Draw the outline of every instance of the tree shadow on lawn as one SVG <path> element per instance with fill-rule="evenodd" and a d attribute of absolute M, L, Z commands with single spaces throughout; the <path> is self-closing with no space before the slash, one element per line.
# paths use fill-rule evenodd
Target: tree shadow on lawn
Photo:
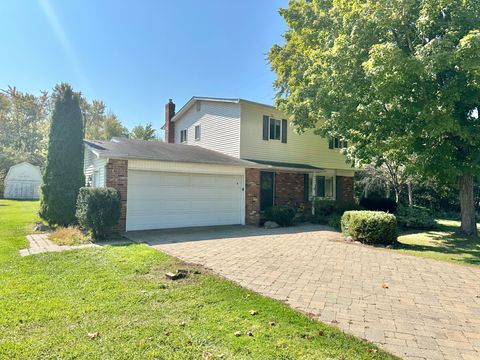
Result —
<path fill-rule="evenodd" d="M 424 230 L 410 230 L 400 231 L 400 241 L 396 247 L 398 249 L 420 252 L 431 252 L 448 255 L 454 255 L 457 257 L 451 259 L 457 261 L 476 265 L 480 265 L 480 240 L 472 237 L 466 237 L 457 233 L 458 225 L 446 223 L 438 223 L 434 229 Z M 401 242 L 401 236 L 419 236 L 413 240 L 419 243 L 411 243 Z"/>

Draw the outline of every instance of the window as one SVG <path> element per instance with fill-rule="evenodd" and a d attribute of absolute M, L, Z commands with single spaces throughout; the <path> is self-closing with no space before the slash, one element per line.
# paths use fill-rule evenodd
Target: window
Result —
<path fill-rule="evenodd" d="M 281 136 L 281 120 L 277 120 L 270 118 L 270 134 L 269 138 L 272 140 L 280 140 Z"/>
<path fill-rule="evenodd" d="M 322 198 L 334 198 L 334 177 L 318 176 L 316 178 L 316 196 Z"/>
<path fill-rule="evenodd" d="M 198 140 L 196 141 L 200 140 L 201 133 L 200 126 L 201 125 L 196 125 L 195 128 L 195 140 Z"/>
<path fill-rule="evenodd" d="M 185 129 L 180 131 L 180 142 L 182 143 L 187 141 L 187 130 Z"/>
<path fill-rule="evenodd" d="M 263 140 L 281 140 L 282 143 L 287 143 L 288 124 L 286 119 L 278 120 L 272 118 L 267 115 L 263 115 L 263 134 L 262 136 Z"/>
<path fill-rule="evenodd" d="M 329 143 L 329 147 L 330 149 L 347 148 L 348 146 L 348 142 L 339 138 L 335 137 L 336 138 L 330 138 Z"/>

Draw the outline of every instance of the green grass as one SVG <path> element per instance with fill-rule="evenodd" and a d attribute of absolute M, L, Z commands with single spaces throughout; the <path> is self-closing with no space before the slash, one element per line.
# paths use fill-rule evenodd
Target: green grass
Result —
<path fill-rule="evenodd" d="M 92 359 L 212 359 L 222 358 L 227 359 L 394 359 L 368 343 L 301 315 L 282 303 L 263 297 L 203 271 L 184 280 L 169 282 L 164 279 L 164 272 L 182 268 L 193 268 L 144 245 L 111 246 L 58 253 L 42 254 L 21 258 L 17 251 L 27 245 L 24 236 L 36 218 L 37 202 L 0 201 L 0 358 L 13 359 L 79 358 Z M 99 336 L 92 339 L 87 334 L 98 332 Z M 258 311 L 256 316 L 249 315 L 252 309 Z M 245 336 L 246 331 L 252 331 L 254 336 Z M 235 331 L 240 331 L 243 336 L 235 337 Z"/>
<path fill-rule="evenodd" d="M 443 220 L 437 220 L 437 228 L 430 230 L 410 231 L 402 232 L 398 239 L 400 243 L 396 250 L 397 251 L 413 255 L 420 256 L 462 264 L 475 265 L 480 265 L 480 240 L 469 237 L 458 236 L 456 232 L 461 222 L 452 220 Z"/>

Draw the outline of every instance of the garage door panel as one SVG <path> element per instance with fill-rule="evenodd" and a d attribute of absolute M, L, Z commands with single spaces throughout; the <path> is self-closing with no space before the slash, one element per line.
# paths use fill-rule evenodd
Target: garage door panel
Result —
<path fill-rule="evenodd" d="M 129 171 L 128 177 L 127 222 L 127 230 L 157 229 L 166 228 L 197 226 L 242 224 L 243 192 L 243 176 L 194 174 L 136 171 Z"/>

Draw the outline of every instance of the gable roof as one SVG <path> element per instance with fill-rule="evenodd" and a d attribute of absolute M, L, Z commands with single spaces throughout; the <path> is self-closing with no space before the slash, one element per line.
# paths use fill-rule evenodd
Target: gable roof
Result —
<path fill-rule="evenodd" d="M 258 164 L 236 158 L 211 150 L 197 146 L 178 144 L 165 143 L 160 141 L 149 141 L 119 138 L 114 138 L 110 141 L 84 140 L 84 142 L 98 157 L 137 160 L 148 160 L 174 162 L 199 163 L 237 166 L 252 167 L 259 167 Z"/>
<path fill-rule="evenodd" d="M 276 109 L 274 106 L 266 104 L 256 102 L 240 98 L 225 98 L 209 97 L 205 97 L 193 96 L 173 117 L 171 121 L 175 122 L 179 118 L 186 112 L 198 101 L 205 101 L 225 103 L 232 103 L 234 104 L 245 103 L 257 105 L 274 109 Z"/>

